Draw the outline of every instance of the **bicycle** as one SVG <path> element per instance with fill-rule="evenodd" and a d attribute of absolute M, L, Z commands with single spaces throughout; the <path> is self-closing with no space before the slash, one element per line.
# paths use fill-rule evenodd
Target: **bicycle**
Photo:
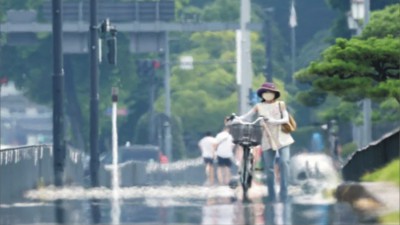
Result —
<path fill-rule="evenodd" d="M 248 200 L 248 190 L 251 186 L 252 182 L 254 165 L 253 167 L 253 159 L 254 157 L 251 151 L 251 147 L 257 146 L 261 143 L 262 135 L 262 126 L 256 124 L 265 117 L 258 117 L 255 121 L 251 122 L 244 122 L 237 116 L 233 114 L 229 117 L 230 124 L 228 124 L 229 129 L 229 133 L 232 135 L 234 144 L 239 144 L 243 149 L 243 156 L 241 165 L 239 170 L 240 172 L 240 181 L 243 191 L 243 200 L 246 201 Z"/>

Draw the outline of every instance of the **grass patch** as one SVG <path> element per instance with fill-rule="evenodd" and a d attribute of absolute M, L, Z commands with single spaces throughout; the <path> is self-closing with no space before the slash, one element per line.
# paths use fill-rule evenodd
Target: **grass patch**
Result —
<path fill-rule="evenodd" d="M 375 171 L 374 172 L 365 174 L 361 179 L 364 181 L 369 181 L 376 182 L 378 181 L 391 182 L 400 186 L 400 159 L 395 159 L 397 160 L 394 160 L 384 167 Z M 400 224 L 400 212 L 394 212 L 386 215 L 381 216 L 379 219 L 382 225 L 383 224 Z"/>
<path fill-rule="evenodd" d="M 382 225 L 383 224 L 400 224 L 400 212 L 393 212 L 395 213 L 391 213 L 387 215 L 380 217 L 380 219 L 379 219 Z"/>
<path fill-rule="evenodd" d="M 375 171 L 374 172 L 363 175 L 361 179 L 364 181 L 369 181 L 373 182 L 380 181 L 391 182 L 396 184 L 400 187 L 400 159 L 395 159 L 397 160 L 394 160 L 384 167 Z"/>

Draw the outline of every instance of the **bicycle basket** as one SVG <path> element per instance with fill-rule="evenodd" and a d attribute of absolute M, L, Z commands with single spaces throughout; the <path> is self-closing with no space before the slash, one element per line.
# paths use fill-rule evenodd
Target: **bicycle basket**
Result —
<path fill-rule="evenodd" d="M 229 125 L 229 131 L 233 138 L 233 142 L 236 144 L 246 144 L 251 145 L 253 146 L 258 145 L 261 143 L 262 133 L 262 128 L 260 125 L 250 124 L 245 124 L 235 123 L 237 124 L 233 124 Z"/>

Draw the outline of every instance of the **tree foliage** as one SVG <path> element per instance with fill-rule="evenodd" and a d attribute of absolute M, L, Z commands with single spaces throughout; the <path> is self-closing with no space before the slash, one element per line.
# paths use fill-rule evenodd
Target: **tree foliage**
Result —
<path fill-rule="evenodd" d="M 383 10 L 377 11 L 372 14 L 369 24 L 365 28 L 362 33 L 362 38 L 365 39 L 370 38 L 368 37 L 384 38 L 388 35 L 392 35 L 394 37 L 400 37 L 400 21 L 399 23 L 400 15 L 400 4 L 393 4 L 395 5 L 390 5 Z"/>
<path fill-rule="evenodd" d="M 321 61 L 311 63 L 307 69 L 298 74 L 298 80 L 304 80 L 311 79 L 315 88 L 331 92 L 348 100 L 356 101 L 366 97 L 376 98 L 385 97 L 393 97 L 400 101 L 400 95 L 394 90 L 390 90 L 392 86 L 377 85 L 381 82 L 385 82 L 392 79 L 400 79 L 399 71 L 400 39 L 392 37 L 382 38 L 384 39 L 370 38 L 366 40 L 361 40 L 354 38 L 350 40 L 338 39 L 335 45 L 327 49 L 324 53 Z"/>
<path fill-rule="evenodd" d="M 347 0 L 326 0 L 327 4 L 333 9 L 337 11 L 338 11 L 339 15 L 335 20 L 333 27 L 331 28 L 333 37 L 335 38 L 338 37 L 349 38 L 351 34 L 348 28 L 347 17 L 347 12 L 349 12 L 351 8 L 351 1 Z M 383 9 L 386 6 L 393 4 L 398 3 L 398 0 L 380 0 L 378 1 L 370 1 L 370 9 L 371 11 Z"/>
<path fill-rule="evenodd" d="M 298 81 L 304 83 L 311 85 L 309 89 L 298 94 L 298 99 L 305 104 L 311 106 L 321 105 L 324 101 L 320 101 L 327 96 L 322 93 L 329 93 L 337 96 L 347 102 L 356 102 L 365 98 L 370 98 L 379 103 L 385 102 L 385 106 L 380 105 L 387 108 L 389 103 L 388 99 L 392 98 L 396 100 L 398 104 L 392 106 L 391 112 L 399 112 L 400 94 L 400 53 L 400 41 L 397 26 L 393 21 L 400 21 L 400 3 L 386 8 L 385 10 L 374 12 L 371 18 L 371 23 L 367 25 L 361 37 L 355 37 L 349 40 L 338 38 L 335 44 L 325 50 L 322 55 L 321 59 L 311 62 L 308 67 L 301 70 L 295 76 Z M 388 22 L 387 18 L 393 19 Z"/>
<path fill-rule="evenodd" d="M 235 33 L 230 31 L 224 32 L 209 32 L 193 33 L 190 38 L 193 48 L 180 54 L 181 55 L 191 55 L 194 59 L 194 70 L 182 70 L 177 66 L 173 67 L 171 76 L 172 104 L 172 108 L 173 114 L 182 118 L 183 129 L 186 133 L 211 131 L 216 132 L 222 128 L 224 116 L 237 111 L 237 98 L 236 83 L 235 60 Z M 257 61 L 257 59 L 262 58 L 264 53 L 262 44 L 257 41 L 259 36 L 253 33 L 251 36 L 252 40 L 252 45 L 253 59 Z M 162 94 L 157 101 L 157 109 L 162 112 L 164 108 L 164 97 Z M 264 79 L 260 73 L 253 80 L 256 88 Z"/>

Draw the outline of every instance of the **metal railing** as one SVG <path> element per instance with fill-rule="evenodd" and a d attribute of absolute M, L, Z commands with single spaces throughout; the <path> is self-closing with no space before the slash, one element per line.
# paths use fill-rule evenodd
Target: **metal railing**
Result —
<path fill-rule="evenodd" d="M 16 202 L 24 200 L 24 192 L 28 190 L 44 186 L 52 185 L 54 182 L 53 159 L 53 149 L 52 145 L 34 145 L 32 146 L 27 146 L 3 149 L 0 150 L 0 204 Z M 65 185 L 83 184 L 83 174 L 84 176 L 83 166 L 84 154 L 78 150 L 68 147 L 65 160 L 64 173 L 64 179 Z"/>
<path fill-rule="evenodd" d="M 162 21 L 166 22 L 174 20 L 175 16 L 175 6 L 174 1 L 168 0 L 162 1 L 153 1 L 145 2 L 141 1 L 131 2 L 99 2 L 98 7 L 98 15 L 99 19 L 109 18 L 114 22 L 121 22 L 132 21 L 145 22 Z M 89 21 L 89 1 L 79 2 L 67 2 L 63 3 L 63 17 L 64 21 Z M 42 5 L 39 15 L 44 21 L 51 21 L 52 15 L 52 11 L 51 2 L 49 0 Z"/>

